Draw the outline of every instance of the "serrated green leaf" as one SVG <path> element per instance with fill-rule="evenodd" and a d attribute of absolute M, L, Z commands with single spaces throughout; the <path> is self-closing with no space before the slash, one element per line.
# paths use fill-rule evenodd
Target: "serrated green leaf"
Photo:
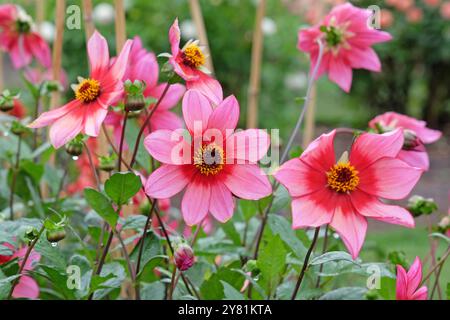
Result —
<path fill-rule="evenodd" d="M 118 205 L 122 205 L 127 203 L 131 197 L 132 197 L 142 188 L 141 180 L 138 176 L 131 172 L 119 172 L 112 175 L 105 183 L 105 191 L 111 200 Z"/>

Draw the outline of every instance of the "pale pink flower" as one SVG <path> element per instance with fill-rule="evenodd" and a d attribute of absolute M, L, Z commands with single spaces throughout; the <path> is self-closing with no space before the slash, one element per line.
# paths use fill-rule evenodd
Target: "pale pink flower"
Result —
<path fill-rule="evenodd" d="M 436 7 L 440 4 L 441 0 L 423 0 L 425 4 L 431 7 Z"/>
<path fill-rule="evenodd" d="M 421 176 L 422 170 L 411 166 L 396 158 L 403 145 L 403 135 L 401 130 L 396 130 L 382 135 L 378 134 L 366 133 L 361 134 L 352 145 L 349 157 L 345 151 L 337 162 L 335 157 L 334 142 L 336 131 L 334 130 L 328 134 L 324 134 L 311 143 L 299 158 L 295 158 L 283 164 L 275 174 L 275 178 L 286 187 L 293 198 L 292 202 L 293 228 L 318 227 L 329 223 L 342 238 L 347 248 L 353 257 L 357 257 L 364 241 L 367 227 L 367 217 L 385 222 L 402 225 L 408 227 L 414 227 L 414 219 L 407 210 L 399 206 L 386 204 L 379 199 L 403 199 L 408 195 Z"/>
<path fill-rule="evenodd" d="M 48 68 L 44 70 L 40 68 L 27 68 L 25 71 L 24 75 L 27 80 L 32 83 L 36 85 L 40 85 L 43 81 L 49 81 L 53 80 L 53 72 L 52 68 Z M 61 68 L 60 73 L 60 77 L 59 82 L 65 90 L 68 86 L 68 82 L 67 75 L 64 69 Z"/>
<path fill-rule="evenodd" d="M 380 13 L 381 15 L 380 23 L 383 28 L 387 28 L 391 26 L 392 25 L 394 21 L 394 17 L 391 11 L 387 9 L 382 9 Z"/>
<path fill-rule="evenodd" d="M 209 212 L 220 222 L 224 222 L 231 218 L 234 210 L 234 200 L 232 195 L 242 198 L 256 200 L 268 196 L 271 192 L 271 186 L 266 176 L 256 163 L 266 154 L 270 143 L 269 136 L 263 130 L 251 129 L 233 133 L 239 119 L 239 105 L 234 96 L 229 96 L 224 100 L 213 110 L 209 101 L 204 95 L 195 90 L 188 90 L 183 99 L 182 106 L 184 120 L 189 133 L 189 138 L 183 136 L 184 130 L 171 131 L 167 130 L 157 130 L 146 137 L 144 144 L 149 153 L 157 160 L 163 162 L 161 166 L 150 175 L 145 186 L 147 195 L 153 198 L 169 198 L 186 188 L 181 205 L 181 209 L 185 223 L 191 226 L 202 222 Z M 210 135 L 212 131 L 216 133 L 212 136 Z M 180 146 L 183 150 L 178 151 Z"/>
<path fill-rule="evenodd" d="M 128 40 L 125 44 L 118 58 L 113 65 L 109 64 L 109 55 L 108 46 L 105 38 L 96 31 L 89 40 L 88 45 L 88 52 L 91 69 L 90 79 L 79 78 L 79 84 L 74 86 L 75 96 L 76 98 L 62 107 L 41 114 L 39 118 L 29 125 L 32 128 L 39 128 L 51 125 L 49 135 L 52 145 L 57 149 L 74 138 L 80 133 L 95 137 L 99 134 L 101 126 L 108 112 L 108 107 L 119 99 L 123 94 L 123 85 L 122 78 L 125 71 L 132 41 Z"/>
<path fill-rule="evenodd" d="M 318 59 L 319 47 L 317 40 L 321 40 L 324 45 L 324 52 L 322 60 L 317 73 L 317 78 L 328 72 L 329 79 L 339 85 L 345 91 L 349 93 L 352 81 L 352 69 L 365 69 L 376 72 L 381 71 L 381 64 L 377 55 L 371 47 L 374 44 L 391 40 L 391 35 L 386 32 L 373 29 L 368 27 L 367 21 L 371 14 L 371 10 L 358 8 L 348 3 L 336 6 L 332 10 L 320 23 L 312 27 L 300 30 L 299 34 L 298 45 L 299 50 L 309 53 L 311 61 L 311 70 L 314 69 Z"/>
<path fill-rule="evenodd" d="M 37 299 L 40 291 L 38 285 L 34 279 L 26 274 L 28 270 L 29 271 L 33 270 L 35 264 L 40 261 L 41 255 L 33 250 L 28 258 L 23 270 L 23 274 L 19 279 L 14 289 L 12 296 L 15 298 L 20 298 Z M 8 243 L 4 243 L 3 245 L 13 250 L 13 254 L 10 256 L 4 256 L 0 255 L 0 265 L 4 264 L 16 258 L 18 259 L 18 264 L 21 265 L 27 250 L 26 247 L 16 250 L 12 245 Z"/>
<path fill-rule="evenodd" d="M 21 68 L 30 64 L 34 56 L 44 67 L 50 67 L 51 61 L 50 49 L 47 43 L 37 31 L 35 31 L 35 27 L 31 18 L 23 9 L 18 6 L 11 4 L 0 5 L 0 47 L 9 53 L 13 66 L 17 69 Z"/>
<path fill-rule="evenodd" d="M 419 258 L 416 257 L 408 272 L 401 266 L 397 264 L 397 272 L 396 295 L 396 300 L 427 300 L 427 287 L 423 286 L 419 288 L 419 286 L 422 280 L 422 266 Z"/>
<path fill-rule="evenodd" d="M 450 20 L 450 1 L 446 1 L 441 5 L 440 12 L 442 17 L 447 20 Z"/>
<path fill-rule="evenodd" d="M 426 122 L 404 115 L 394 112 L 387 112 L 376 117 L 369 122 L 369 126 L 374 129 L 379 130 L 383 132 L 400 128 L 407 131 L 405 133 L 406 138 L 405 143 L 402 149 L 398 154 L 398 158 L 415 167 L 421 168 L 424 170 L 429 170 L 429 158 L 427 153 L 423 144 L 429 144 L 437 141 L 441 137 L 442 132 L 435 130 L 426 127 Z M 418 139 L 414 139 L 415 136 Z"/>
<path fill-rule="evenodd" d="M 417 23 L 421 21 L 423 16 L 423 14 L 422 9 L 415 7 L 410 7 L 406 12 L 406 17 L 409 22 L 413 23 Z"/>
<path fill-rule="evenodd" d="M 186 43 L 184 47 L 180 50 L 180 30 L 178 24 L 178 19 L 176 19 L 171 27 L 169 31 L 169 39 L 171 47 L 171 54 L 169 61 L 177 74 L 186 81 L 187 89 L 196 89 L 206 96 L 214 105 L 218 105 L 223 99 L 222 87 L 218 81 L 210 76 L 204 66 L 206 57 L 201 46 L 198 45 L 198 41 L 190 41 Z"/>

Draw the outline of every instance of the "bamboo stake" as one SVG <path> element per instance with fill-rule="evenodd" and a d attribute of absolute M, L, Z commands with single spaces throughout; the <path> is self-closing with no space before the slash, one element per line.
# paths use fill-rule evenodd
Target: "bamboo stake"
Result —
<path fill-rule="evenodd" d="M 52 74 L 52 79 L 56 81 L 60 81 L 63 40 L 64 27 L 65 17 L 65 0 L 59 0 L 56 2 L 55 19 L 56 19 L 55 23 L 56 27 L 55 40 L 53 46 L 53 51 Z M 51 97 L 50 108 L 53 109 L 59 106 L 60 99 L 60 95 L 59 91 L 54 91 Z"/>
<path fill-rule="evenodd" d="M 313 140 L 315 131 L 315 124 L 316 90 L 316 86 L 314 83 L 311 89 L 311 96 L 310 105 L 307 111 L 306 112 L 306 118 L 304 131 L 302 144 L 303 148 L 306 148 L 309 143 Z"/>
<path fill-rule="evenodd" d="M 117 55 L 119 54 L 126 40 L 125 14 L 124 4 L 124 0 L 115 0 L 115 21 L 116 43 L 116 47 Z"/>
<path fill-rule="evenodd" d="M 258 101 L 260 86 L 260 81 L 261 67 L 263 48 L 263 44 L 262 21 L 265 14 L 266 4 L 266 0 L 260 0 L 257 8 L 255 25 L 253 35 L 250 79 L 250 83 L 248 92 L 247 115 L 247 128 L 256 128 L 258 123 Z"/>
<path fill-rule="evenodd" d="M 84 23 L 86 36 L 86 40 L 87 42 L 94 32 L 95 28 L 93 21 L 92 14 L 92 1 L 90 0 L 83 0 L 82 3 L 84 19 Z"/>
<path fill-rule="evenodd" d="M 199 40 L 201 45 L 205 47 L 207 52 L 208 52 L 209 56 L 205 63 L 207 69 L 214 73 L 213 61 L 210 49 L 206 30 L 202 13 L 200 4 L 198 0 L 189 0 L 190 9 L 191 15 L 195 25 Z"/>
<path fill-rule="evenodd" d="M 42 22 L 44 21 L 45 13 L 45 0 L 36 0 L 36 23 L 40 30 Z"/>

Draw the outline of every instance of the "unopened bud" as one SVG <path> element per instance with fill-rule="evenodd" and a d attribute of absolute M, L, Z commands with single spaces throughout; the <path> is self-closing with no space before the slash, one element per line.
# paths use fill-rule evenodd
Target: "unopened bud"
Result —
<path fill-rule="evenodd" d="M 115 154 L 108 156 L 100 156 L 99 159 L 99 169 L 102 170 L 106 172 L 110 172 L 115 169 L 116 165 L 116 158 L 117 158 Z"/>
<path fill-rule="evenodd" d="M 438 230 L 440 233 L 447 234 L 450 229 L 450 215 L 446 215 L 448 216 L 443 217 L 438 224 Z"/>
<path fill-rule="evenodd" d="M 14 100 L 19 98 L 19 94 L 13 93 L 10 90 L 6 89 L 0 95 L 0 111 L 6 112 L 11 111 L 14 107 Z"/>
<path fill-rule="evenodd" d="M 52 243 L 54 243 L 58 242 L 62 240 L 66 237 L 66 232 L 63 227 L 59 229 L 51 230 L 47 230 L 46 235 L 48 241 Z"/>
<path fill-rule="evenodd" d="M 30 129 L 28 128 L 20 122 L 15 120 L 11 124 L 11 132 L 15 135 L 20 136 L 24 136 L 30 132 Z"/>
<path fill-rule="evenodd" d="M 414 217 L 417 217 L 423 214 L 428 215 L 432 214 L 434 212 L 438 209 L 437 205 L 433 199 L 431 198 L 423 198 L 422 196 L 414 195 L 408 201 L 408 210 L 412 213 Z"/>
<path fill-rule="evenodd" d="M 132 83 L 130 80 L 126 80 L 124 84 L 126 96 L 125 99 L 125 111 L 132 112 L 142 110 L 145 106 L 145 99 L 143 93 L 146 87 L 145 82 L 140 81 L 136 80 Z"/>
<path fill-rule="evenodd" d="M 193 250 L 188 244 L 184 243 L 179 243 L 181 244 L 178 244 L 174 253 L 175 264 L 180 271 L 185 271 L 191 268 L 195 262 L 195 258 Z"/>
<path fill-rule="evenodd" d="M 403 132 L 404 136 L 404 140 L 403 149 L 408 150 L 414 149 L 415 148 L 421 144 L 421 142 L 414 131 L 406 129 L 404 129 Z"/>
<path fill-rule="evenodd" d="M 72 156 L 77 157 L 81 155 L 83 150 L 83 143 L 77 139 L 75 139 L 66 144 L 65 149 L 68 154 Z"/>

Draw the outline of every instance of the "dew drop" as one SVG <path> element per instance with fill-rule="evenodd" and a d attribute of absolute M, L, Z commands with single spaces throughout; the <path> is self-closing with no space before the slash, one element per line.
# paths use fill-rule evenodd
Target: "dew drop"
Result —
<path fill-rule="evenodd" d="M 58 246 L 57 245 L 57 242 L 51 242 L 51 246 L 54 247 Z"/>
<path fill-rule="evenodd" d="M 5 131 L 4 134 L 5 137 L 9 136 L 9 131 Z"/>
<path fill-rule="evenodd" d="M 79 157 L 78 156 L 74 156 L 71 158 L 75 161 L 79 159 Z"/>

